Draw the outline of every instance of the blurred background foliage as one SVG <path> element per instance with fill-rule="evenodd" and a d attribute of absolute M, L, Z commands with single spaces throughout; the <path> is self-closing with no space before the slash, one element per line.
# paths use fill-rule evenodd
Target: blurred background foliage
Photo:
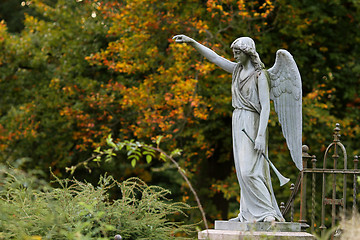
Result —
<path fill-rule="evenodd" d="M 64 168 L 86 161 L 97 147 L 106 146 L 106 138 L 110 133 L 116 141 L 135 139 L 149 144 L 159 136 L 163 136 L 161 146 L 166 152 L 178 148 L 183 149 L 183 154 L 176 159 L 187 172 L 203 203 L 209 222 L 234 216 L 238 213 L 239 191 L 233 164 L 231 134 L 231 76 L 205 60 L 189 46 L 174 43 L 172 37 L 177 34 L 189 35 L 228 59 L 232 59 L 231 42 L 239 36 L 251 36 L 255 41 L 261 58 L 267 67 L 272 67 L 277 49 L 284 48 L 291 52 L 297 63 L 303 80 L 303 143 L 309 145 L 310 153 L 322 158 L 326 145 L 332 141 L 332 130 L 337 122 L 341 123 L 343 141 L 350 155 L 359 154 L 360 128 L 360 48 L 360 2 L 356 0 L 328 0 L 312 1 L 268 0 L 264 1 L 222 0 L 157 1 L 153 0 L 34 0 L 30 1 L 2 0 L 0 7 L 0 162 L 10 165 L 23 158 L 21 169 L 35 169 L 43 172 L 45 181 L 52 179 L 49 168 L 60 178 L 72 177 Z M 120 181 L 136 176 L 145 181 L 171 190 L 173 198 L 194 205 L 194 199 L 181 177 L 170 164 L 159 161 L 141 161 L 133 168 L 125 156 L 119 155 L 112 162 L 90 162 L 86 167 L 76 169 L 75 178 L 96 184 L 100 175 L 107 172 Z M 292 163 L 274 111 L 269 122 L 270 144 L 270 158 L 281 172 L 294 182 L 298 172 Z M 274 178 L 274 188 L 279 202 L 288 200 L 289 189 L 278 187 L 278 180 Z M 200 220 L 200 213 L 194 210 L 187 221 L 194 222 Z"/>

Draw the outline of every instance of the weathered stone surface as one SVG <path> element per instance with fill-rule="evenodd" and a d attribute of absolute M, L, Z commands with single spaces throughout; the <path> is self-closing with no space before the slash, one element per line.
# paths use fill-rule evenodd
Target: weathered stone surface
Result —
<path fill-rule="evenodd" d="M 246 231 L 236 231 L 222 230 L 208 229 L 210 230 L 205 230 L 198 233 L 198 240 L 264 240 L 268 239 L 285 240 L 315 240 L 314 236 L 308 233 L 302 232 L 264 232 L 256 231 L 258 232 Z"/>
<path fill-rule="evenodd" d="M 215 222 L 215 229 L 218 230 L 226 230 L 247 231 L 255 231 L 286 232 L 300 232 L 301 230 L 301 225 L 300 223 L 290 222 L 256 222 L 254 223 L 244 222 L 222 221 L 218 220 L 216 221 Z"/>

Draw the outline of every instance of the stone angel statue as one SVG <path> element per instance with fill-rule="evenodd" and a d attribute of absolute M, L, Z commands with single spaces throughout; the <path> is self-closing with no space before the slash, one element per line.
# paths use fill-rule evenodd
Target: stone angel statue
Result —
<path fill-rule="evenodd" d="M 235 40 L 230 46 L 233 51 L 235 62 L 226 59 L 188 36 L 182 35 L 177 35 L 173 37 L 176 43 L 185 43 L 190 45 L 211 62 L 217 65 L 224 70 L 232 74 L 232 105 L 234 109 L 232 117 L 232 128 L 233 152 L 236 172 L 240 188 L 240 212 L 236 218 L 230 219 L 230 221 L 252 222 L 261 222 L 284 221 L 275 198 L 270 177 L 270 170 L 268 157 L 268 139 L 267 128 L 270 110 L 270 99 L 272 99 L 281 125 L 283 134 L 286 140 L 293 161 L 299 170 L 302 170 L 301 150 L 302 144 L 302 95 L 301 78 L 296 64 L 290 53 L 285 50 L 278 50 L 274 66 L 266 71 L 256 50 L 254 41 L 248 37 L 241 37 Z"/>

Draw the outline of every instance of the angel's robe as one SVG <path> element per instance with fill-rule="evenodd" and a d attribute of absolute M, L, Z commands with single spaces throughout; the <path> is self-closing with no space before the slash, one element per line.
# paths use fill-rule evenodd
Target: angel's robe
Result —
<path fill-rule="evenodd" d="M 241 222 L 255 222 L 263 221 L 266 217 L 271 216 L 275 218 L 279 221 L 284 221 L 281 213 L 275 198 L 271 182 L 269 164 L 260 153 L 254 149 L 254 145 L 242 131 L 244 128 L 252 139 L 256 139 L 259 126 L 261 107 L 258 89 L 258 78 L 259 72 L 254 72 L 244 79 L 239 78 L 243 67 L 238 63 L 233 71 L 232 88 L 232 104 L 234 108 L 232 119 L 233 150 L 236 172 L 240 187 L 240 212 L 238 216 Z M 266 156 L 268 147 L 266 146 Z"/>

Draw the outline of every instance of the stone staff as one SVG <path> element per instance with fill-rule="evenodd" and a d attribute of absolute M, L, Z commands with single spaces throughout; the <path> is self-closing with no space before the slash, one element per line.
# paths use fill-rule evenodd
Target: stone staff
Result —
<path fill-rule="evenodd" d="M 262 151 L 261 153 L 262 155 L 266 160 L 268 162 L 270 166 L 271 167 L 278 178 L 280 182 L 280 186 L 282 186 L 288 182 L 289 182 L 290 179 L 285 177 L 279 172 L 275 166 Z M 249 136 L 245 129 L 242 129 L 242 130 L 253 144 L 255 144 L 254 140 Z"/>

